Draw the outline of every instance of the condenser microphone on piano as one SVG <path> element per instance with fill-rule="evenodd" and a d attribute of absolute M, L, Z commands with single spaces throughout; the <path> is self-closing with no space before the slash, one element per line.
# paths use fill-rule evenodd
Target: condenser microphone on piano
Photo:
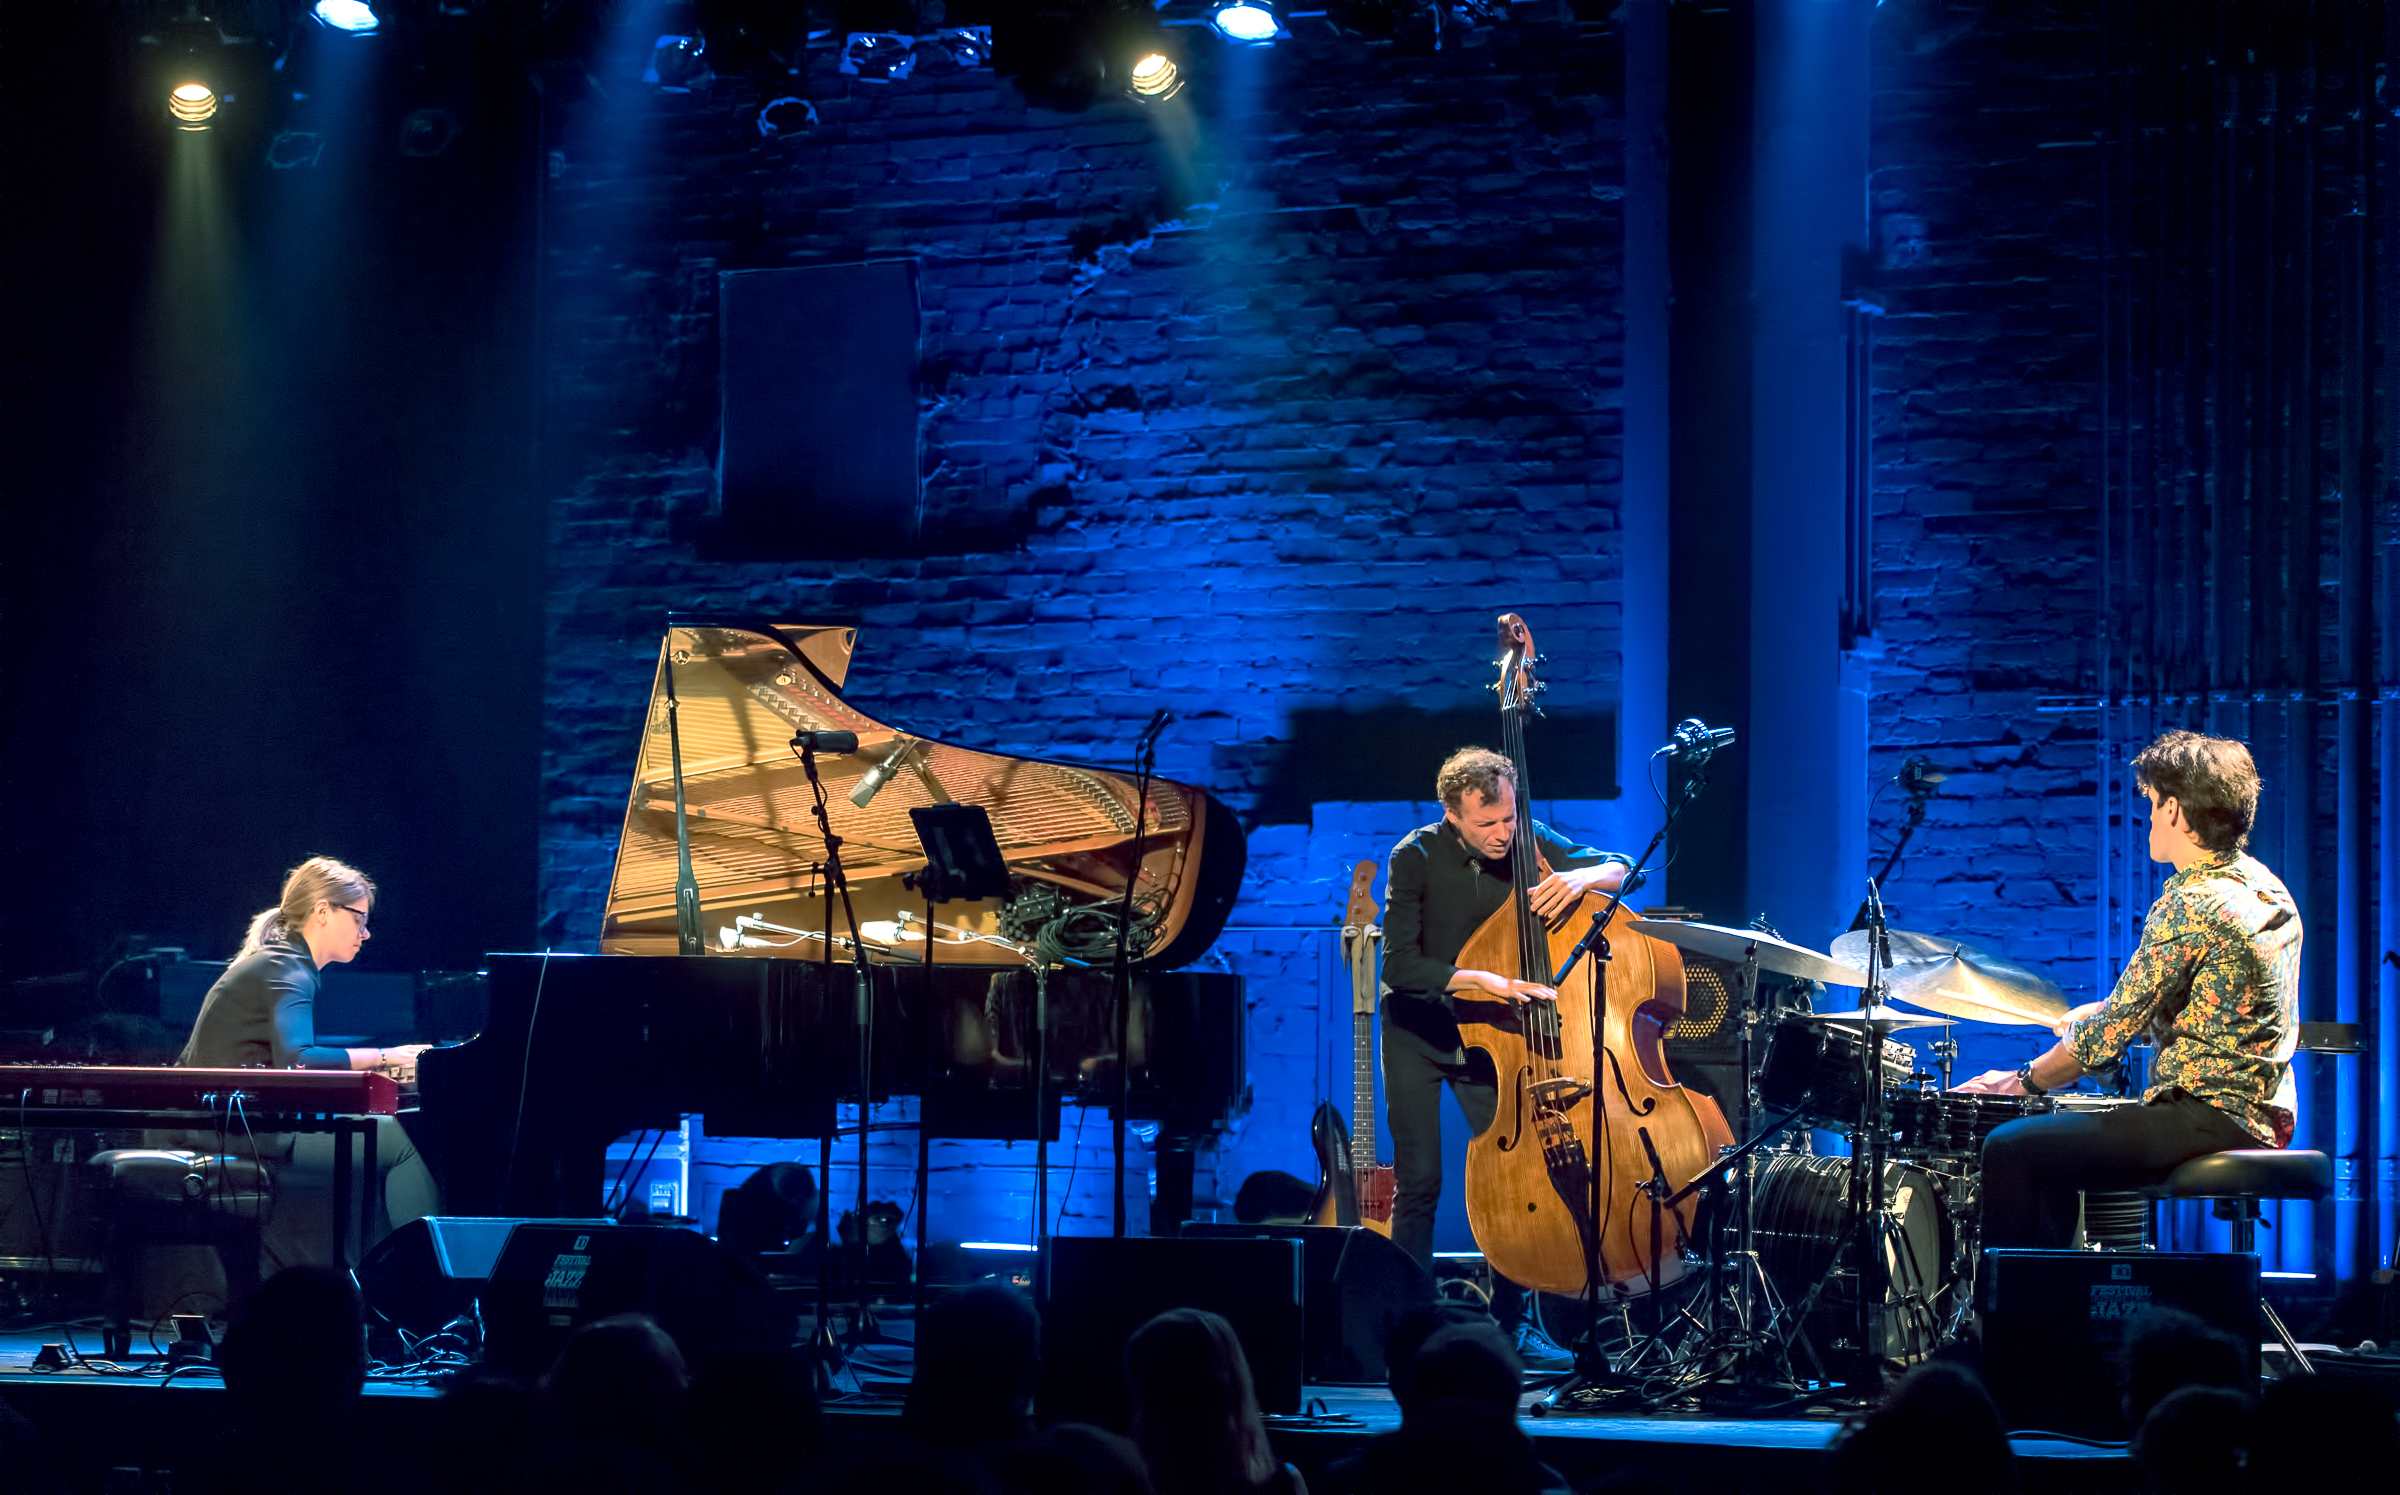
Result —
<path fill-rule="evenodd" d="M 904 739 L 895 744 L 890 753 L 868 770 L 849 796 L 853 804 L 860 809 L 866 808 L 900 770 L 904 762 L 915 746 L 914 742 Z"/>
<path fill-rule="evenodd" d="M 791 744 L 795 751 L 806 750 L 821 753 L 840 755 L 855 754 L 858 748 L 858 734 L 853 731 L 802 731 L 794 735 Z"/>

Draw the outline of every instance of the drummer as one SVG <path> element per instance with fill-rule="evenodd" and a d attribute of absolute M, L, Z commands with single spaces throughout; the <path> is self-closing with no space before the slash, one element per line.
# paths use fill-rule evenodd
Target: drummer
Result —
<path fill-rule="evenodd" d="M 2138 1106 L 2025 1118 L 1997 1128 L 1981 1153 L 1982 1241 L 1986 1247 L 2064 1248 L 2072 1243 L 2082 1190 L 2130 1190 L 2155 1184 L 2192 1157 L 2230 1149 L 2287 1146 L 2294 1130 L 2296 1092 L 2289 1062 L 2295 1050 L 2302 925 L 2294 900 L 2279 878 L 2244 850 L 2262 786 L 2251 755 L 2240 741 L 2175 730 L 2157 738 L 2132 761 L 2140 792 L 2151 807 L 2148 855 L 2175 868 L 2146 920 L 2141 943 L 2107 999 L 2071 1010 L 2053 1027 L 2063 1040 L 2019 1069 L 1990 1071 L 1958 1088 L 1984 1094 L 2042 1096 L 2116 1060 L 2131 1041 L 2147 1033 L 2157 1050 L 2151 1083 Z"/>

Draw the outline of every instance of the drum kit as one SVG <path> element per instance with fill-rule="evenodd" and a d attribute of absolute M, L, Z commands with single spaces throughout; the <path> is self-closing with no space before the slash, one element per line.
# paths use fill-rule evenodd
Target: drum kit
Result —
<path fill-rule="evenodd" d="M 1714 1256 L 1706 1325 L 1686 1315 L 1686 1341 L 1666 1356 L 1682 1386 L 1727 1379 L 1763 1390 L 1879 1378 L 1885 1365 L 1919 1359 L 1962 1330 L 1971 1299 L 1979 1157 L 1984 1138 L 2005 1122 L 2057 1108 L 2058 1099 L 1960 1093 L 1950 1088 L 1958 1047 L 1947 1026 L 1961 1020 L 2048 1028 L 2069 1010 L 2063 991 L 2032 968 L 1958 939 L 1884 929 L 1873 899 L 1873 921 L 1821 953 L 1766 932 L 1671 919 L 1640 919 L 1633 929 L 1736 968 L 1747 1093 L 1738 1099 L 1740 1145 L 1682 1191 L 1714 1190 L 1733 1249 Z M 1761 1004 L 1760 978 L 1766 975 L 1862 995 L 1859 1007 L 1839 1012 Z M 1937 1072 L 1921 1070 L 1918 1051 L 1893 1035 L 1922 1028 L 1942 1030 L 1928 1048 Z M 1818 1128 L 1847 1138 L 1852 1156 L 1818 1156 L 1809 1139 Z"/>

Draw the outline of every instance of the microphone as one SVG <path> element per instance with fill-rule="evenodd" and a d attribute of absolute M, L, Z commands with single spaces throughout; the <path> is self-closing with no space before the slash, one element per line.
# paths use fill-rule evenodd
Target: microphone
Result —
<path fill-rule="evenodd" d="M 1933 769 L 1929 758 L 1922 754 L 1912 754 L 1901 764 L 1900 775 L 1909 792 L 1931 792 L 1933 787 L 1945 782 L 1950 776 L 1946 773 Z"/>
<path fill-rule="evenodd" d="M 853 731 L 828 731 L 803 731 L 795 734 L 791 741 L 793 749 L 840 755 L 856 754 L 859 736 Z"/>
<path fill-rule="evenodd" d="M 1736 732 L 1733 728 L 1710 728 L 1701 718 L 1687 718 L 1675 728 L 1669 750 L 1671 758 L 1697 764 L 1705 764 L 1717 752 L 1735 744 Z"/>
<path fill-rule="evenodd" d="M 903 740 L 895 744 L 889 754 L 870 768 L 849 796 L 854 806 L 864 810 L 872 801 L 897 774 L 916 745 L 913 741 Z"/>
<path fill-rule="evenodd" d="M 1161 708 L 1155 711 L 1141 734 L 1137 747 L 1137 753 L 1153 744 L 1171 722 L 1175 720 L 1175 713 L 1165 708 Z"/>

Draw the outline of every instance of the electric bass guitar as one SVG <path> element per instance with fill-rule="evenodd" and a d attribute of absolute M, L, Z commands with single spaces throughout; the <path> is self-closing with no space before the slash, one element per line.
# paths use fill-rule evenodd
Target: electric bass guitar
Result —
<path fill-rule="evenodd" d="M 1393 1168 L 1378 1163 L 1375 1127 L 1375 1017 L 1379 988 L 1380 911 L 1371 896 L 1376 863 L 1362 860 L 1355 869 L 1343 929 L 1344 952 L 1352 983 L 1353 1125 L 1348 1126 L 1331 1102 L 1319 1103 L 1310 1128 L 1320 1170 L 1320 1183 L 1309 1223 L 1321 1225 L 1364 1226 L 1388 1237 L 1395 1194 Z"/>

